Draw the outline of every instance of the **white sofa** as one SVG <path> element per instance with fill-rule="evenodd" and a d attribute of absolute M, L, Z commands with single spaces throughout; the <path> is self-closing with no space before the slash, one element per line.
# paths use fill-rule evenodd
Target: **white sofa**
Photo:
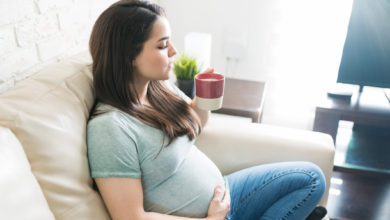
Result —
<path fill-rule="evenodd" d="M 92 75 L 89 68 L 90 58 L 86 51 L 60 63 L 54 64 L 18 84 L 12 89 L 0 95 L 0 219 L 67 219 L 109 219 L 109 216 L 97 191 L 93 189 L 88 167 L 86 141 L 86 124 L 94 99 L 92 87 Z M 197 146 L 209 156 L 225 174 L 250 166 L 279 161 L 310 161 L 320 166 L 325 174 L 328 188 L 320 204 L 326 205 L 333 165 L 334 151 L 333 141 L 329 135 L 308 131 L 271 126 L 240 121 L 227 116 L 212 114 L 209 122 L 196 142 Z"/>

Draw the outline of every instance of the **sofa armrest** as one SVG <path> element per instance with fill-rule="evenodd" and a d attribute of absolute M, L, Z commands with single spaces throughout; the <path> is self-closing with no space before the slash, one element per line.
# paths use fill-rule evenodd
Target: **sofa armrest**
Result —
<path fill-rule="evenodd" d="M 211 114 L 209 121 L 196 141 L 196 146 L 210 158 L 219 168 L 223 174 L 228 174 L 238 170 L 257 165 L 268 163 L 287 161 L 309 161 L 319 166 L 325 174 L 327 187 L 326 193 L 321 201 L 320 205 L 326 205 L 333 167 L 333 162 L 335 150 L 332 138 L 326 134 L 317 132 L 288 128 L 252 123 L 244 122 Z"/>

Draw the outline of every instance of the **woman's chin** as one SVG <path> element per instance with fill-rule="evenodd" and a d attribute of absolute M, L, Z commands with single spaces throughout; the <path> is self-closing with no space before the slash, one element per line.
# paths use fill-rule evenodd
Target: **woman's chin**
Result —
<path fill-rule="evenodd" d="M 163 78 L 164 76 L 164 80 L 166 80 L 170 79 L 171 74 L 171 70 L 169 70 L 164 74 Z"/>
<path fill-rule="evenodd" d="M 170 78 L 168 75 L 167 77 L 165 77 L 161 80 L 169 80 Z"/>

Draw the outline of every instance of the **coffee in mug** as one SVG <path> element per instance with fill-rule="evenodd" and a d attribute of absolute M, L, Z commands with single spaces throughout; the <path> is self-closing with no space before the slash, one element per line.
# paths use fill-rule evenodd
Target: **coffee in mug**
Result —
<path fill-rule="evenodd" d="M 196 106 L 201 109 L 206 110 L 214 110 L 218 109 L 222 107 L 224 87 L 224 83 L 225 79 L 223 75 L 218 73 L 202 73 L 195 76 L 195 89 L 196 97 L 195 95 L 196 102 Z"/>

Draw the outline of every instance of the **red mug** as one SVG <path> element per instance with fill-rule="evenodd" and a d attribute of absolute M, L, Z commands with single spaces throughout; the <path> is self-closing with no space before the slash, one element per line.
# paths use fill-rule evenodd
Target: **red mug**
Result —
<path fill-rule="evenodd" d="M 195 76 L 195 82 L 196 104 L 198 108 L 205 110 L 215 110 L 221 108 L 222 106 L 225 79 L 223 75 L 218 73 L 202 73 Z"/>

